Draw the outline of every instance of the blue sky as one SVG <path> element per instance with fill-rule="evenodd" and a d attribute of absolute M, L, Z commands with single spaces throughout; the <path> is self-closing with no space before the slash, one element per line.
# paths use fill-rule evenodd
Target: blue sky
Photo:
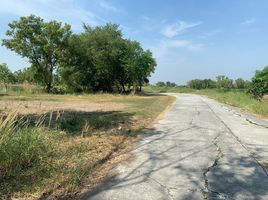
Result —
<path fill-rule="evenodd" d="M 233 79 L 241 77 L 249 80 L 257 69 L 261 69 L 268 64 L 268 0 L 262 0 L 149 0 L 37 0 L 1 0 L 0 13 L 0 39 L 5 38 L 5 32 L 7 28 L 7 24 L 13 20 L 17 20 L 21 16 L 26 16 L 32 14 L 38 15 L 46 20 L 57 20 L 71 24 L 74 32 L 82 32 L 82 21 L 92 26 L 101 25 L 110 22 L 120 24 L 125 37 L 140 41 L 143 47 L 151 49 L 158 64 L 156 72 L 150 79 L 152 83 L 159 81 L 171 81 L 180 84 L 185 84 L 188 80 L 196 78 L 214 78 L 218 75 L 226 75 Z M 26 60 L 1 46 L 0 51 L 0 63 L 6 63 L 13 71 L 29 65 Z"/>

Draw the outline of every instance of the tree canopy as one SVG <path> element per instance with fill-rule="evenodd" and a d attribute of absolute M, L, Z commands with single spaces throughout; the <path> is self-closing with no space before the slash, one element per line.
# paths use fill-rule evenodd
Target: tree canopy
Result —
<path fill-rule="evenodd" d="M 60 75 L 64 83 L 69 87 L 77 91 L 99 91 L 114 92 L 112 91 L 126 92 L 131 89 L 135 92 L 141 89 L 143 83 L 148 82 L 148 78 L 154 71 L 156 63 L 152 56 L 152 53 L 148 50 L 144 51 L 138 42 L 124 39 L 118 25 L 114 24 L 107 24 L 103 26 L 91 27 L 84 24 L 84 32 L 80 34 L 74 35 L 69 39 L 67 55 L 63 61 L 60 70 Z"/>
<path fill-rule="evenodd" d="M 29 61 L 36 70 L 36 77 L 38 82 L 45 85 L 47 92 L 50 92 L 53 82 L 53 75 L 54 71 L 59 65 L 59 61 L 65 48 L 67 40 L 71 34 L 70 25 L 63 25 L 59 22 L 55 21 L 44 22 L 44 20 L 39 17 L 32 15 L 26 17 L 21 17 L 19 21 L 14 21 L 9 24 L 9 28 L 5 34 L 10 38 L 4 39 L 2 44 L 23 57 L 28 58 Z"/>

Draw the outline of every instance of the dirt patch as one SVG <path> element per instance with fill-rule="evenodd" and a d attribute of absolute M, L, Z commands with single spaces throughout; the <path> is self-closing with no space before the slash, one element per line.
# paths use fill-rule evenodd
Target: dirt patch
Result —
<path fill-rule="evenodd" d="M 15 110 L 19 112 L 21 114 L 40 114 L 53 111 L 65 110 L 82 111 L 86 112 L 99 111 L 103 111 L 122 110 L 127 107 L 126 105 L 118 103 L 93 103 L 86 101 L 74 101 L 70 102 L 60 101 L 25 101 L 9 100 L 7 101 L 0 101 L 0 110 L 4 110 L 11 111 Z"/>

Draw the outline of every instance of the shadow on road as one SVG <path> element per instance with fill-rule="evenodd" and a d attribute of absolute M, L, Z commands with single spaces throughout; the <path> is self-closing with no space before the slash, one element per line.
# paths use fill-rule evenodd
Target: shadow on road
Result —
<path fill-rule="evenodd" d="M 178 199 L 188 200 L 197 199 L 197 193 L 202 194 L 203 198 L 208 199 L 236 199 L 241 194 L 246 195 L 250 199 L 259 199 L 268 194 L 267 176 L 259 177 L 264 174 L 261 168 L 257 165 L 255 160 L 249 157 L 241 157 L 238 159 L 234 158 L 228 161 L 228 166 L 240 166 L 249 170 L 248 171 L 247 175 L 234 173 L 231 168 L 227 170 L 221 166 L 224 163 L 219 162 L 217 166 L 208 173 L 209 179 L 208 177 L 209 190 L 206 190 L 205 185 L 205 180 L 202 181 L 203 173 L 208 166 L 204 166 L 204 169 L 197 168 L 194 164 L 186 166 L 183 161 L 197 158 L 201 152 L 206 152 L 208 148 L 213 148 L 213 144 L 207 145 L 197 146 L 196 149 L 182 152 L 184 156 L 178 156 L 178 159 L 169 159 L 170 153 L 179 146 L 187 146 L 187 143 L 198 141 L 198 138 L 194 138 L 190 140 L 178 140 L 176 144 L 172 146 L 168 145 L 160 151 L 151 151 L 151 146 L 158 145 L 160 141 L 164 144 L 166 140 L 170 140 L 173 135 L 181 134 L 190 129 L 194 129 L 199 127 L 192 127 L 167 134 L 168 130 L 164 132 L 154 130 L 150 130 L 142 139 L 150 138 L 150 142 L 142 142 L 133 150 L 136 151 L 142 148 L 142 152 L 148 156 L 147 159 L 137 165 L 132 169 L 126 173 L 113 177 L 105 183 L 100 185 L 89 192 L 85 192 L 81 197 L 82 200 L 90 199 L 97 195 L 102 191 L 117 190 L 124 188 L 133 186 L 152 181 L 156 183 L 161 191 L 161 195 L 158 199 L 167 199 L 167 197 L 171 195 L 169 191 L 179 192 L 182 188 L 171 185 L 169 186 L 154 178 L 160 171 L 167 170 L 175 170 L 178 176 L 184 174 L 185 179 L 191 183 L 191 187 L 187 189 L 188 191 L 185 196 L 180 196 Z M 201 181 L 195 178 L 196 173 L 200 175 Z M 178 184 L 181 180 L 177 180 Z M 145 171 L 141 173 L 145 168 Z M 259 180 L 265 180 L 262 182 Z"/>

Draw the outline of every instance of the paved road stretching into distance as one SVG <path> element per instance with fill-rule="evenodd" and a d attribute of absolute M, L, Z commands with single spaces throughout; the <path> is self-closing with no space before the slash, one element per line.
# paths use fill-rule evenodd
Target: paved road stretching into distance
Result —
<path fill-rule="evenodd" d="M 263 163 L 268 162 L 268 123 L 253 116 L 242 112 L 235 108 L 221 104 L 211 99 L 202 96 L 187 94 L 170 94 L 178 97 L 170 112 L 166 113 L 165 117 L 155 125 L 155 129 L 142 138 L 135 148 L 131 153 L 135 159 L 122 163 L 117 167 L 118 175 L 93 194 L 84 198 L 95 200 L 123 200 L 127 199 L 134 200 L 180 199 L 182 200 L 209 199 L 268 200 L 268 175 Z"/>

